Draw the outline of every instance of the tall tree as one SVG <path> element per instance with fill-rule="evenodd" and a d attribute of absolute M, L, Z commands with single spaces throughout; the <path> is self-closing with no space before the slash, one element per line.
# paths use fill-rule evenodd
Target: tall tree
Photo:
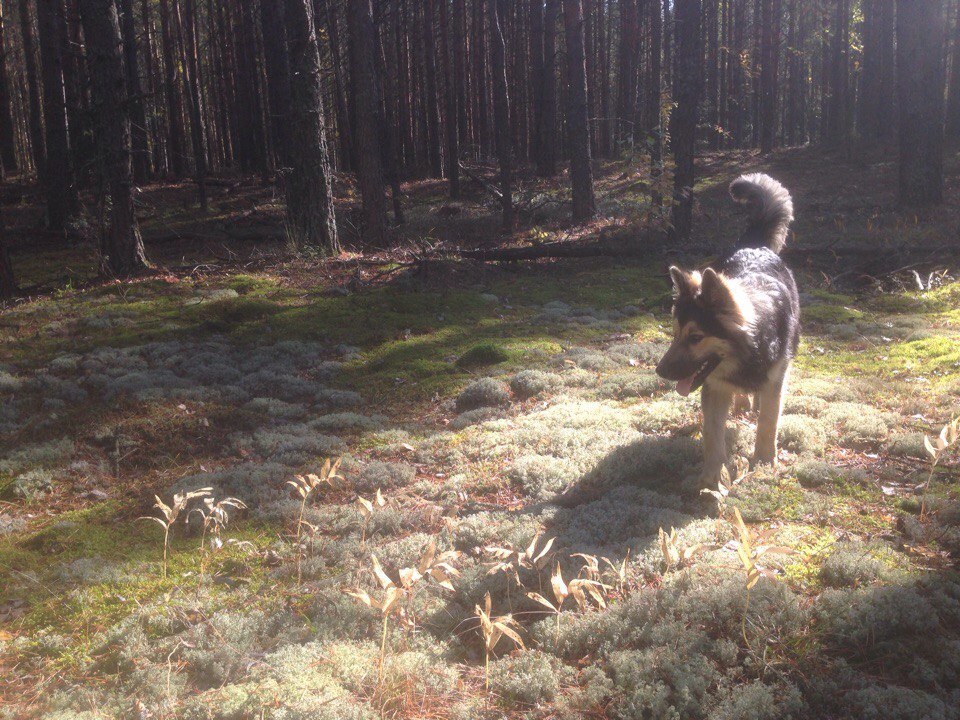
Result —
<path fill-rule="evenodd" d="M 901 203 L 914 206 L 940 203 L 943 199 L 943 109 L 944 79 L 943 56 L 944 25 L 941 0 L 898 0 L 896 21 L 897 75 L 900 120 L 899 125 L 899 198 Z"/>
<path fill-rule="evenodd" d="M 662 200 L 658 187 L 662 169 L 663 141 L 661 105 L 662 101 L 662 18 L 659 0 L 653 0 L 650 10 L 650 32 L 647 93 L 647 131 L 651 160 L 651 176 L 652 200 L 655 205 L 659 206 Z"/>
<path fill-rule="evenodd" d="M 692 225 L 693 189 L 695 178 L 695 150 L 701 82 L 702 48 L 700 26 L 701 0 L 675 0 L 673 21 L 675 27 L 674 96 L 677 106 L 671 117 L 671 145 L 675 162 L 673 206 L 671 216 L 672 238 L 682 241 L 688 239 Z"/>
<path fill-rule="evenodd" d="M 29 0 L 20 0 L 19 7 L 20 23 L 29 101 L 28 122 L 32 161 L 39 177 L 42 178 L 46 168 L 46 155 L 42 119 L 42 102 L 34 39 L 34 33 Z"/>
<path fill-rule="evenodd" d="M 4 22 L 6 15 L 2 0 L 0 0 L 0 167 L 3 173 L 15 173 L 18 168 L 15 145 L 13 117 L 11 110 L 11 98 L 7 62 L 7 47 L 6 30 Z"/>
<path fill-rule="evenodd" d="M 114 0 L 81 0 L 80 4 L 91 82 L 91 97 L 95 137 L 102 170 L 110 201 L 110 215 L 107 230 L 102 234 L 101 251 L 105 264 L 116 276 L 126 277 L 146 267 L 147 261 L 134 209 L 131 136 L 121 48 L 122 44 L 117 10 Z"/>
<path fill-rule="evenodd" d="M 443 177 L 442 142 L 440 130 L 440 114 L 438 94 L 436 51 L 434 35 L 434 6 L 435 0 L 423 0 L 423 31 L 422 38 L 424 53 L 424 68 L 425 82 L 424 93 L 422 98 L 427 118 L 427 142 L 430 176 L 437 178 Z"/>
<path fill-rule="evenodd" d="M 363 228 L 365 239 L 372 246 L 384 246 L 387 238 L 387 225 L 380 129 L 382 122 L 379 86 L 376 69 L 376 29 L 373 22 L 370 0 L 348 0 L 348 27 L 349 31 L 351 88 L 354 104 L 354 140 L 357 145 L 358 166 L 357 171 L 363 207 Z"/>
<path fill-rule="evenodd" d="M 557 103 L 555 63 L 556 65 L 556 42 L 557 24 L 560 0 L 546 0 L 546 7 L 544 17 L 544 59 L 541 75 L 542 88 L 540 94 L 541 109 L 538 136 L 538 151 L 537 174 L 542 177 L 549 177 L 556 174 L 557 154 L 556 129 Z"/>
<path fill-rule="evenodd" d="M 48 227 L 52 232 L 65 232 L 67 221 L 78 211 L 79 202 L 73 167 L 70 161 L 70 150 L 62 66 L 61 24 L 64 20 L 63 0 L 38 0 L 38 29 L 43 85 L 43 109 L 45 133 L 46 165 L 43 180 Z M 119 40 L 116 46 L 119 52 L 120 45 Z"/>
<path fill-rule="evenodd" d="M 269 125 L 275 163 L 277 167 L 284 168 L 288 162 L 289 156 L 287 150 L 287 113 L 290 101 L 290 78 L 287 51 L 287 41 L 285 27 L 285 8 L 283 2 L 272 4 L 261 2 L 260 7 L 260 18 L 264 49 L 264 68 L 267 78 Z"/>
<path fill-rule="evenodd" d="M 530 0 L 529 17 L 529 39 L 528 48 L 530 75 L 532 88 L 530 93 L 533 127 L 533 140 L 530 144 L 530 159 L 535 163 L 539 161 L 540 153 L 540 142 L 539 138 L 542 124 L 544 80 L 543 76 L 544 68 L 544 5 L 543 0 Z"/>
<path fill-rule="evenodd" d="M 512 232 L 514 227 L 514 213 L 512 193 L 512 144 L 510 126 L 510 104 L 507 81 L 504 38 L 499 9 L 499 0 L 487 0 L 488 4 L 489 26 L 491 45 L 496 150 L 500 168 L 500 188 L 502 211 L 502 225 L 505 232 Z"/>
<path fill-rule="evenodd" d="M 781 0 L 762 0 L 762 7 L 760 99 L 760 151 L 766 153 L 773 149 L 776 137 L 779 57 L 781 22 Z"/>
<path fill-rule="evenodd" d="M 179 87 L 180 66 L 174 47 L 175 36 L 169 4 L 177 0 L 160 0 L 159 4 L 161 27 L 161 43 L 164 72 L 164 92 L 166 103 L 168 170 L 176 180 L 182 178 L 185 173 L 184 150 L 185 138 L 181 94 Z"/>
<path fill-rule="evenodd" d="M 134 7 L 134 0 L 121 0 L 120 5 L 126 87 L 129 94 L 128 103 L 130 107 L 133 160 L 133 171 L 135 183 L 144 183 L 150 175 L 150 161 L 147 134 L 147 125 L 144 101 L 144 95 L 141 84 L 138 57 L 138 45 Z"/>
<path fill-rule="evenodd" d="M 897 89 L 895 85 L 895 18 L 896 12 L 895 0 L 879 0 L 879 46 L 880 98 L 878 106 L 878 121 L 881 139 L 888 142 L 895 137 L 897 125 Z"/>
<path fill-rule="evenodd" d="M 7 300 L 13 297 L 16 293 L 17 289 L 8 248 L 6 242 L 6 237 L 2 207 L 0 203 L 0 300 Z"/>
<path fill-rule="evenodd" d="M 313 15 L 309 0 L 284 0 L 283 6 L 290 65 L 290 101 L 288 120 L 290 147 L 296 150 L 289 154 L 290 170 L 284 178 L 287 213 L 286 233 L 293 246 L 311 248 L 325 255 L 337 254 L 340 250 L 335 219 L 332 189 L 332 177 L 327 144 L 322 93 L 322 72 Z"/>
<path fill-rule="evenodd" d="M 564 20 L 568 65 L 567 122 L 570 152 L 570 173 L 572 189 L 573 221 L 580 222 L 595 216 L 596 211 L 591 164 L 591 149 L 588 112 L 584 35 L 584 20 L 581 0 L 563 0 Z"/>
<path fill-rule="evenodd" d="M 958 11 L 954 27 L 950 74 L 948 89 L 946 110 L 945 127 L 946 134 L 952 138 L 960 138 L 960 13 Z"/>
<path fill-rule="evenodd" d="M 617 104 L 617 133 L 618 145 L 622 147 L 626 141 L 634 136 L 632 126 L 636 87 L 634 80 L 635 61 L 637 52 L 639 28 L 637 9 L 637 0 L 619 0 L 620 16 L 620 40 L 618 57 Z"/>
<path fill-rule="evenodd" d="M 460 197 L 459 168 L 457 93 L 457 80 L 454 75 L 454 66 L 451 60 L 450 31 L 447 4 L 447 0 L 441 0 L 440 7 L 441 47 L 443 71 L 445 82 L 444 92 L 445 102 L 445 119 L 444 126 L 446 138 L 446 151 L 445 155 L 446 175 L 449 181 L 449 193 L 451 198 L 455 199 Z"/>
<path fill-rule="evenodd" d="M 193 151 L 195 180 L 198 188 L 198 199 L 201 210 L 205 212 L 208 208 L 206 180 L 207 170 L 207 136 L 206 115 L 202 97 L 198 52 L 198 45 L 195 0 L 184 0 L 184 10 L 182 20 L 178 25 L 181 29 L 183 53 L 185 57 L 184 74 L 190 119 L 191 143 Z"/>
<path fill-rule="evenodd" d="M 339 26 L 333 0 L 319 0 L 326 11 L 322 14 L 326 19 L 334 83 L 337 130 L 341 169 L 347 171 L 354 169 L 356 165 L 347 101 L 346 83 L 343 78 L 344 74 L 339 35 Z"/>

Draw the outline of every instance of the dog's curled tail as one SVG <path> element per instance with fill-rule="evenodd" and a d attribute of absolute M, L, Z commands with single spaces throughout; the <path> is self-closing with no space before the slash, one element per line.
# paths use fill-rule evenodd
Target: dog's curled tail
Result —
<path fill-rule="evenodd" d="M 754 173 L 738 176 L 729 186 L 730 195 L 735 202 L 748 208 L 749 212 L 748 226 L 739 243 L 741 247 L 766 247 L 779 254 L 785 244 L 790 223 L 794 220 L 792 199 L 788 190 L 774 178 L 762 173 Z"/>

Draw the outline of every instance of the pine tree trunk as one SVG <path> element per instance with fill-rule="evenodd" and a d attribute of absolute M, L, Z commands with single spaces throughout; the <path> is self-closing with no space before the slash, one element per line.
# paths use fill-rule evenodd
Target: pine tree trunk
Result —
<path fill-rule="evenodd" d="M 692 224 L 693 192 L 695 177 L 694 163 L 701 79 L 702 49 L 700 27 L 700 0 L 675 0 L 675 66 L 674 89 L 676 108 L 671 118 L 671 145 L 675 161 L 674 190 L 674 202 L 671 217 L 671 237 L 679 242 L 689 239 Z"/>
<path fill-rule="evenodd" d="M 879 0 L 879 51 L 880 57 L 879 61 L 880 83 L 878 107 L 878 121 L 881 141 L 890 142 L 896 136 L 897 124 L 897 90 L 895 82 L 895 60 L 896 56 L 894 39 L 895 35 L 895 0 Z"/>
<path fill-rule="evenodd" d="M 48 226 L 51 231 L 61 233 L 65 231 L 67 222 L 79 209 L 78 193 L 72 168 L 67 120 L 66 103 L 62 69 L 62 52 L 60 24 L 64 22 L 63 0 L 38 0 L 38 30 L 44 91 L 43 96 L 44 124 L 45 128 L 46 169 L 43 175 Z"/>
<path fill-rule="evenodd" d="M 188 95 L 188 105 L 191 129 L 191 141 L 193 150 L 195 178 L 198 188 L 198 199 L 201 210 L 205 212 L 208 208 L 206 181 L 207 172 L 206 115 L 203 104 L 197 47 L 195 0 L 184 0 L 184 16 L 181 25 L 184 38 L 183 45 L 185 58 L 184 73 Z"/>
<path fill-rule="evenodd" d="M 510 127 L 510 104 L 506 74 L 505 45 L 498 5 L 500 0 L 487 0 L 491 43 L 493 91 L 495 122 L 495 135 L 496 151 L 500 168 L 500 187 L 502 210 L 502 224 L 504 232 L 511 233 L 514 228 L 514 211 L 512 199 L 512 147 Z M 551 14 L 548 6 L 547 15 Z"/>
<path fill-rule="evenodd" d="M 168 169 L 174 179 L 180 179 L 185 175 L 184 158 L 184 135 L 181 93 L 178 84 L 178 64 L 174 50 L 174 34 L 171 22 L 169 0 L 160 0 L 159 8 L 160 12 L 162 43 L 162 53 L 164 69 L 164 90 L 166 102 Z"/>
<path fill-rule="evenodd" d="M 285 2 L 279 2 L 274 5 L 262 2 L 260 6 L 260 19 L 264 48 L 264 69 L 266 74 L 271 141 L 275 158 L 275 168 L 282 169 L 287 167 L 291 156 L 287 146 L 288 124 L 287 114 L 290 102 L 290 71 L 288 63 L 287 42 L 285 27 Z"/>
<path fill-rule="evenodd" d="M 761 77 L 760 136 L 760 148 L 762 153 L 768 153 L 773 149 L 776 139 L 778 86 L 779 82 L 779 52 L 781 21 L 781 0 L 763 0 L 762 9 Z"/>
<path fill-rule="evenodd" d="M 539 162 L 541 150 L 540 132 L 542 127 L 543 101 L 543 81 L 544 63 L 543 0 L 530 0 L 529 19 L 529 62 L 531 82 L 531 98 L 533 122 L 533 139 L 530 145 L 530 160 L 535 164 Z"/>
<path fill-rule="evenodd" d="M 588 111 L 584 37 L 584 21 L 581 0 L 563 0 L 564 21 L 568 64 L 568 102 L 567 119 L 570 153 L 570 173 L 572 190 L 573 220 L 578 223 L 592 218 L 596 213 L 591 164 L 591 150 Z"/>
<path fill-rule="evenodd" d="M 346 98 L 346 82 L 344 78 L 343 63 L 339 37 L 339 26 L 336 15 L 336 9 L 333 5 L 333 0 L 323 0 L 328 35 L 330 46 L 331 61 L 333 71 L 338 144 L 341 169 L 345 171 L 353 170 L 356 166 L 356 159 L 353 154 L 352 132 Z"/>
<path fill-rule="evenodd" d="M 880 80 L 879 25 L 878 0 L 862 0 L 863 22 L 862 36 L 863 40 L 862 67 L 857 112 L 857 127 L 860 138 L 867 141 L 876 141 L 879 137 L 878 113 L 879 109 Z"/>
<path fill-rule="evenodd" d="M 11 98 L 7 65 L 7 49 L 6 30 L 4 23 L 6 16 L 3 5 L 3 0 L 0 0 L 0 178 L 9 173 L 16 173 L 18 169 L 15 144 L 13 118 L 11 110 Z"/>
<path fill-rule="evenodd" d="M 17 288 L 13 272 L 12 265 L 5 237 L 5 229 L 4 218 L 2 212 L 2 204 L 0 204 L 0 300 L 8 300 L 14 297 L 17 291 Z"/>
<path fill-rule="evenodd" d="M 46 152 L 42 120 L 42 106 L 39 75 L 37 65 L 33 26 L 31 19 L 30 5 L 29 0 L 20 0 L 19 9 L 22 42 L 24 51 L 25 63 L 25 72 L 27 80 L 29 101 L 28 120 L 29 133 L 31 148 L 31 157 L 38 177 L 42 183 L 46 168 Z"/>
<path fill-rule="evenodd" d="M 110 218 L 101 242 L 101 252 L 108 269 L 118 277 L 127 277 L 147 266 L 143 243 L 136 220 L 133 197 L 132 153 L 129 115 L 125 101 L 126 93 L 118 14 L 114 0 L 81 0 L 80 6 L 91 80 L 91 108 L 94 119 L 94 134 L 110 202 Z"/>
<path fill-rule="evenodd" d="M 454 87 L 457 105 L 457 124 L 459 144 L 467 144 L 469 140 L 467 95 L 466 86 L 467 78 L 465 66 L 465 60 L 466 52 L 464 23 L 465 19 L 464 4 L 465 0 L 453 0 L 453 47 L 452 51 L 453 59 Z M 460 149 L 458 146 L 458 168 Z"/>
<path fill-rule="evenodd" d="M 546 0 L 546 8 L 544 16 L 544 59 L 542 75 L 541 108 L 541 123 L 538 135 L 540 146 L 537 168 L 537 174 L 541 177 L 553 177 L 557 171 L 557 146 L 556 135 L 557 113 L 556 72 L 555 73 L 557 23 L 560 0 Z"/>
<path fill-rule="evenodd" d="M 371 12 L 370 0 L 349 0 L 348 9 L 351 90 L 355 109 L 354 139 L 357 145 L 358 164 L 357 171 L 363 209 L 363 234 L 364 244 L 383 248 L 387 239 L 387 226 L 380 132 L 382 120 L 375 60 L 376 54 L 375 28 Z"/>
<path fill-rule="evenodd" d="M 607 158 L 611 156 L 612 150 L 611 146 L 610 99 L 610 31 L 612 14 L 606 2 L 600 2 L 599 7 L 601 11 L 597 24 L 598 28 L 598 43 L 600 55 L 599 108 L 600 117 L 599 124 L 599 153 L 601 157 Z M 652 0 L 656 3 L 660 0 Z"/>
<path fill-rule="evenodd" d="M 708 127 L 709 146 L 714 149 L 719 149 L 721 135 L 719 131 L 719 72 L 718 63 L 719 47 L 718 28 L 719 0 L 706 0 L 704 18 L 704 34 L 706 38 L 706 120 Z"/>
<path fill-rule="evenodd" d="M 449 181 L 449 194 L 452 199 L 460 198 L 459 167 L 457 95 L 457 81 L 454 75 L 454 67 L 451 61 L 450 31 L 446 0 L 441 0 L 440 7 L 441 46 L 443 72 L 445 80 L 444 96 L 445 100 L 445 113 L 444 130 L 446 138 L 446 151 L 445 155 L 446 175 Z"/>
<path fill-rule="evenodd" d="M 150 175 L 150 166 L 143 93 L 141 86 L 137 51 L 136 20 L 132 0 L 121 0 L 120 4 L 122 28 L 125 76 L 129 97 L 133 154 L 133 166 L 134 182 L 145 183 Z"/>
<path fill-rule="evenodd" d="M 617 120 L 617 147 L 622 150 L 634 134 L 631 121 L 633 120 L 633 94 L 635 87 L 632 81 L 637 42 L 637 0 L 620 0 L 620 41 L 618 57 L 618 75 L 616 108 Z"/>
<path fill-rule="evenodd" d="M 431 177 L 438 178 L 443 177 L 443 164 L 442 141 L 439 127 L 440 123 L 440 113 L 437 88 L 437 74 L 436 51 L 434 35 L 434 0 L 423 0 L 423 26 L 422 37 L 424 52 L 425 93 L 423 97 L 427 119 L 427 142 L 429 167 Z"/>
<path fill-rule="evenodd" d="M 960 12 L 958 12 L 955 23 L 951 61 L 950 78 L 948 88 L 945 125 L 946 135 L 955 139 L 960 137 Z"/>
<path fill-rule="evenodd" d="M 283 0 L 283 12 L 290 66 L 289 106 L 284 115 L 290 150 L 288 158 L 289 168 L 283 178 L 286 201 L 286 234 L 291 245 L 298 248 L 309 248 L 327 256 L 340 253 L 332 191 L 332 180 L 326 134 L 322 96 L 322 71 L 312 9 L 309 0 Z"/>
<path fill-rule="evenodd" d="M 900 116 L 899 133 L 899 198 L 901 203 L 912 206 L 939 204 L 943 199 L 943 97 L 944 83 L 943 50 L 944 24 L 940 0 L 898 0 L 896 24 L 896 38 Z"/>
<path fill-rule="evenodd" d="M 654 206 L 659 207 L 663 201 L 659 188 L 659 182 L 663 169 L 662 95 L 663 91 L 662 66 L 663 22 L 659 0 L 652 0 L 651 11 L 647 93 L 647 132 L 650 151 L 651 173 L 651 201 Z"/>

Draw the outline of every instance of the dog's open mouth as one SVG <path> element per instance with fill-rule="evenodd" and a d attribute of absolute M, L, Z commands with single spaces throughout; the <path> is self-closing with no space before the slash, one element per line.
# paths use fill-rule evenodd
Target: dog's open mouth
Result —
<path fill-rule="evenodd" d="M 682 396 L 687 396 L 692 392 L 700 388 L 707 378 L 720 363 L 720 357 L 712 356 L 705 361 L 697 370 L 689 376 L 677 382 L 676 391 Z"/>

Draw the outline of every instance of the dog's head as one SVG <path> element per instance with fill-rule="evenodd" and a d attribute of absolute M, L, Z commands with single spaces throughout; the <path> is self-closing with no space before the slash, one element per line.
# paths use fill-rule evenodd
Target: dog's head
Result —
<path fill-rule="evenodd" d="M 685 396 L 698 389 L 717 368 L 729 361 L 735 361 L 740 351 L 749 340 L 754 313 L 750 300 L 743 288 L 734 280 L 729 279 L 709 268 L 702 273 L 695 271 L 684 271 L 672 266 L 670 272 L 674 287 L 674 302 L 673 309 L 674 331 L 673 341 L 656 368 L 657 374 L 667 380 L 676 381 L 676 391 Z"/>

